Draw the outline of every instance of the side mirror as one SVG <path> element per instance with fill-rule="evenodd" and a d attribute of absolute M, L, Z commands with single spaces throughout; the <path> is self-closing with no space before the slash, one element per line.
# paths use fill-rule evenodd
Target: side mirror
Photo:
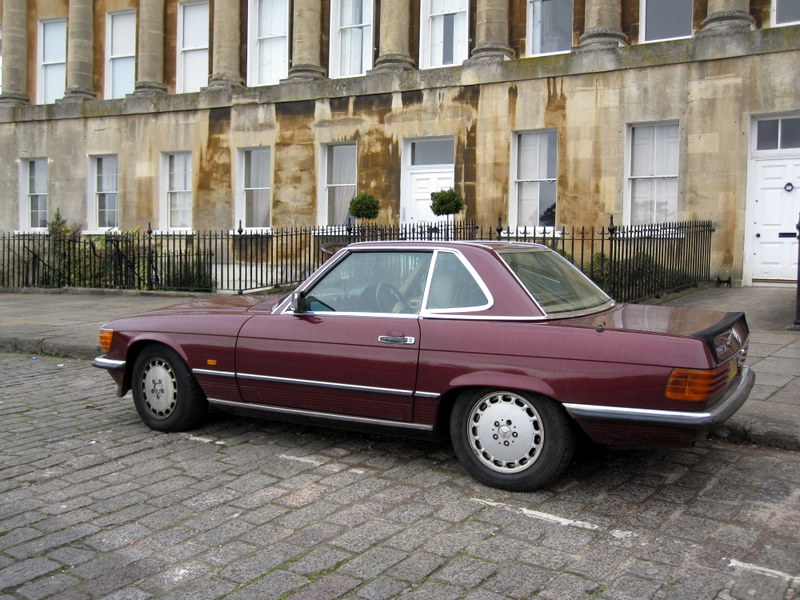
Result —
<path fill-rule="evenodd" d="M 297 313 L 304 313 L 308 311 L 308 305 L 307 307 L 306 297 L 307 293 L 304 291 L 296 291 L 292 293 L 291 298 L 290 308 L 292 312 Z"/>

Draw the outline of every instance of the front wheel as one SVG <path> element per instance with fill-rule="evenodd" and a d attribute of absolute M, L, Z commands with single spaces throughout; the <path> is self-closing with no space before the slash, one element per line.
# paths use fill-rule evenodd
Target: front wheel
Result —
<path fill-rule="evenodd" d="M 453 447 L 459 460 L 475 479 L 487 485 L 512 491 L 532 491 L 546 485 L 562 473 L 571 460 L 575 445 L 575 436 L 570 421 L 560 406 L 552 400 L 541 396 L 508 390 L 468 390 L 459 397 L 451 414 L 450 428 Z"/>
<path fill-rule="evenodd" d="M 158 344 L 152 344 L 143 349 L 134 363 L 132 374 L 132 390 L 135 406 L 142 421 L 153 429 L 168 432 L 183 431 L 195 427 L 201 423 L 207 413 L 207 401 L 197 382 L 180 356 L 171 348 Z"/>

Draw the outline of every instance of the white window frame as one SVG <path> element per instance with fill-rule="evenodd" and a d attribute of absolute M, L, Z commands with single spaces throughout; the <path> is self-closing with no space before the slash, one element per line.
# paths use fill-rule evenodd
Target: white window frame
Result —
<path fill-rule="evenodd" d="M 87 223 L 89 232 L 104 232 L 119 228 L 120 204 L 119 181 L 119 156 L 114 154 L 89 155 L 87 186 Z M 114 195 L 116 204 L 114 211 L 116 215 L 116 224 L 111 226 L 106 225 L 100 226 L 99 209 L 99 197 L 102 194 Z M 113 180 L 111 188 L 101 189 L 99 178 L 101 161 L 113 158 L 116 162 Z"/>
<path fill-rule="evenodd" d="M 573 0 L 527 0 L 526 21 L 526 56 L 538 56 L 542 55 L 566 53 L 571 51 L 573 40 L 572 23 L 574 19 L 574 5 Z M 568 4 L 570 7 L 570 18 L 569 43 L 567 47 L 563 49 L 552 51 L 541 51 L 542 42 L 541 41 L 542 32 L 546 30 L 548 25 L 542 21 L 544 17 L 542 14 L 543 2 L 548 2 Z"/>
<path fill-rule="evenodd" d="M 162 153 L 161 158 L 160 184 L 159 221 L 161 229 L 172 232 L 192 232 L 194 195 L 194 180 L 193 176 L 194 168 L 192 151 L 174 151 Z M 171 157 L 179 157 L 183 160 L 188 160 L 188 167 L 185 179 L 189 187 L 172 184 L 171 169 Z M 189 201 L 187 210 L 188 214 L 187 223 L 173 225 L 173 213 L 178 209 L 173 209 L 173 204 L 179 200 L 181 194 L 188 194 Z"/>
<path fill-rule="evenodd" d="M 116 98 L 123 98 L 127 94 L 134 91 L 135 81 L 136 33 L 136 12 L 132 10 L 110 12 L 106 13 L 105 83 L 104 94 L 105 99 Z M 130 80 L 125 82 L 124 91 L 114 95 L 115 83 L 121 75 L 119 67 L 123 64 L 131 64 L 130 75 Z M 115 34 L 121 34 L 129 39 L 119 40 Z"/>
<path fill-rule="evenodd" d="M 542 226 L 540 222 L 541 207 L 537 203 L 536 224 L 521 223 L 519 207 L 520 201 L 520 188 L 525 184 L 537 184 L 548 183 L 556 185 L 556 211 L 557 207 L 558 145 L 557 129 L 542 129 L 540 130 L 522 131 L 514 132 L 512 144 L 511 177 L 512 188 L 509 194 L 509 221 L 512 227 L 519 229 L 526 228 L 528 232 L 542 231 L 547 227 L 551 228 L 555 225 Z M 545 143 L 545 154 L 543 155 L 537 150 L 536 157 L 535 176 L 523 178 L 520 173 L 521 147 L 524 137 L 534 137 L 538 148 Z M 547 146 L 548 136 L 556 134 L 555 143 L 555 163 L 553 175 L 548 177 L 547 168 Z M 542 165 L 546 173 L 540 173 Z"/>
<path fill-rule="evenodd" d="M 680 182 L 679 178 L 681 157 L 680 147 L 681 139 L 681 129 L 677 120 L 634 124 L 628 125 L 627 132 L 625 166 L 626 180 L 623 218 L 625 225 L 676 221 L 680 210 Z M 648 159 L 652 163 L 647 174 L 633 175 L 634 162 L 636 130 L 644 132 L 647 128 L 653 128 L 654 142 L 649 152 L 653 153 Z M 649 199 L 651 217 L 646 221 L 634 221 L 635 189 L 638 183 L 651 182 L 653 186 L 660 186 L 660 190 L 653 188 Z M 674 203 L 670 210 L 673 214 L 663 218 L 658 217 L 658 202 L 664 203 L 671 196 Z M 671 154 L 670 148 L 674 148 L 674 155 Z M 671 184 L 673 193 L 669 194 Z"/>
<path fill-rule="evenodd" d="M 778 22 L 778 5 L 784 2 L 794 1 L 792 0 L 772 0 L 771 5 L 771 26 L 775 27 L 779 27 L 795 25 L 800 24 L 800 18 L 796 20 L 783 22 Z"/>
<path fill-rule="evenodd" d="M 322 144 L 320 154 L 320 162 L 319 183 L 320 196 L 318 202 L 318 223 L 322 226 L 338 226 L 345 225 L 348 221 L 349 200 L 358 193 L 357 188 L 358 158 L 358 145 L 354 140 L 340 143 Z M 354 149 L 354 161 L 352 173 L 352 182 L 329 183 L 330 173 L 329 166 L 331 155 L 336 147 L 350 147 Z M 347 197 L 348 203 L 344 217 L 338 221 L 332 213 L 330 197 L 337 189 L 342 190 Z"/>
<path fill-rule="evenodd" d="M 784 121 L 800 119 L 800 112 L 793 113 L 770 115 L 766 115 L 754 117 L 752 123 L 751 148 L 751 153 L 754 157 L 771 158 L 778 158 L 784 156 L 792 157 L 797 155 L 800 148 L 793 146 L 784 146 L 781 133 L 784 127 Z M 758 148 L 758 129 L 761 122 L 778 121 L 777 141 L 777 148 L 761 149 Z"/>
<path fill-rule="evenodd" d="M 0 94 L 2 94 L 2 81 L 3 61 L 3 52 L 2 47 L 3 37 L 2 24 L 0 24 Z"/>
<path fill-rule="evenodd" d="M 19 160 L 19 227 L 20 231 L 31 232 L 46 232 L 49 219 L 50 210 L 49 201 L 49 160 L 45 157 L 36 157 Z M 44 196 L 45 201 L 44 220 L 44 225 L 37 224 L 36 226 L 32 226 L 31 201 L 31 195 Z M 44 167 L 44 192 L 31 190 L 31 181 L 30 174 L 31 164 L 36 164 Z"/>
<path fill-rule="evenodd" d="M 208 85 L 209 69 L 209 43 L 210 3 L 206 0 L 192 2 L 182 2 L 178 4 L 178 15 L 176 49 L 176 93 L 187 93 L 196 92 Z M 205 16 L 201 23 L 192 25 L 191 30 L 202 32 L 197 43 L 193 45 L 186 45 L 185 34 L 188 33 L 186 24 L 187 12 L 203 6 L 205 7 Z M 194 69 L 188 64 L 196 65 L 203 65 L 202 70 Z M 201 38 L 204 33 L 205 39 Z"/>
<path fill-rule="evenodd" d="M 649 39 L 647 31 L 647 8 L 648 2 L 655 1 L 657 0 L 640 0 L 640 43 L 652 43 L 680 39 L 690 38 L 693 33 L 693 22 L 694 0 L 690 0 L 689 17 L 689 30 L 687 34 L 666 38 L 659 38 Z M 665 1 L 672 1 L 670 0 L 662 0 Z"/>
<path fill-rule="evenodd" d="M 235 216 L 235 228 L 237 231 L 241 223 L 242 229 L 248 232 L 269 231 L 271 220 L 272 188 L 272 149 L 268 146 L 239 148 L 237 152 L 236 173 L 236 191 L 234 212 Z M 267 225 L 250 225 L 247 217 L 247 192 L 260 190 L 268 194 L 267 219 Z M 268 175 L 268 182 L 266 186 L 248 186 L 246 177 L 248 156 L 252 156 L 252 151 L 266 151 L 266 167 Z"/>
<path fill-rule="evenodd" d="M 248 68 L 248 86 L 277 85 L 281 79 L 285 79 L 288 74 L 290 52 L 289 41 L 289 26 L 291 14 L 290 7 L 290 0 L 249 0 L 248 7 Z M 278 56 L 277 64 L 262 78 L 260 59 L 262 46 L 273 42 L 283 48 L 282 55 Z M 261 32 L 260 27 L 260 12 L 266 3 L 280 4 L 280 9 L 275 17 L 269 20 L 273 23 L 283 25 L 272 32 Z"/>
<path fill-rule="evenodd" d="M 420 27 L 420 67 L 424 69 L 460 65 L 468 58 L 469 48 L 469 0 L 421 0 L 420 13 L 421 22 Z M 437 33 L 440 19 L 448 15 L 454 15 L 452 62 L 444 64 L 444 59 L 437 50 L 438 43 L 434 41 L 434 37 Z M 441 10 L 433 12 L 432 3 L 449 4 Z"/>
<path fill-rule="evenodd" d="M 66 86 L 67 34 L 67 19 L 50 19 L 39 21 L 37 47 L 37 63 L 38 67 L 37 88 L 37 104 L 52 104 L 57 100 L 64 97 Z M 63 51 L 61 56 L 49 57 L 49 60 L 45 60 L 46 46 L 45 32 L 55 26 L 63 26 Z M 48 83 L 48 76 L 51 72 L 60 81 L 52 91 Z M 62 44 L 57 44 L 56 49 L 60 48 Z"/>
<path fill-rule="evenodd" d="M 373 65 L 373 26 L 374 0 L 331 0 L 330 49 L 330 64 L 329 71 L 331 78 L 347 77 L 364 75 Z M 361 23 L 347 24 L 342 24 L 342 14 L 344 9 L 355 4 L 360 4 L 362 8 Z M 344 56 L 347 49 L 346 39 L 351 33 L 354 38 L 360 37 L 361 41 L 360 47 L 353 52 L 355 62 L 359 63 L 359 68 L 354 68 Z"/>

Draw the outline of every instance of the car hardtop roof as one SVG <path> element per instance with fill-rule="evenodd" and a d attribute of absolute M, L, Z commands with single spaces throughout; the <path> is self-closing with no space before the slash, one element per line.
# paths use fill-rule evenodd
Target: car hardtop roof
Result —
<path fill-rule="evenodd" d="M 346 249 L 402 249 L 411 247 L 425 249 L 446 248 L 450 249 L 469 248 L 479 248 L 492 251 L 532 249 L 536 248 L 547 249 L 545 246 L 531 242 L 484 240 L 435 241 L 393 240 L 395 241 L 378 241 L 356 242 L 347 246 Z"/>

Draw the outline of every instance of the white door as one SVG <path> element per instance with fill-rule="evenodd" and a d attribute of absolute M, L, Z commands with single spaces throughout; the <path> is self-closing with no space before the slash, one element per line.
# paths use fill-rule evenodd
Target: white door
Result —
<path fill-rule="evenodd" d="M 781 158 L 756 161 L 756 182 L 752 207 L 753 216 L 751 270 L 753 280 L 797 280 L 798 245 L 796 225 L 800 216 L 800 158 Z"/>
<path fill-rule="evenodd" d="M 435 221 L 442 218 L 435 216 L 431 210 L 431 193 L 450 188 L 454 186 L 454 170 L 452 166 L 446 165 L 435 167 L 412 167 L 410 172 L 408 201 L 402 211 L 401 220 L 408 223 L 427 222 Z"/>

